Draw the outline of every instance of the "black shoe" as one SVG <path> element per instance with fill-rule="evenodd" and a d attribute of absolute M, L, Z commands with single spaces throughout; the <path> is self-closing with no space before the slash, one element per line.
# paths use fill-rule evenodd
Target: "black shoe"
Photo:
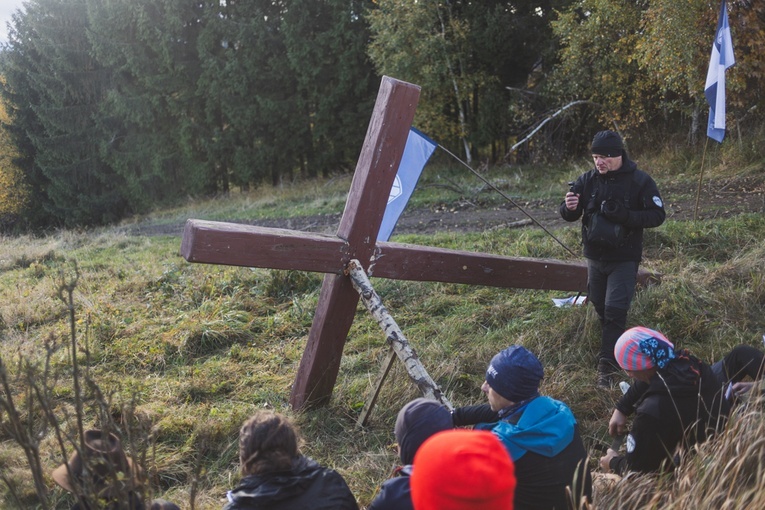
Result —
<path fill-rule="evenodd" d="M 609 389 L 617 382 L 620 370 L 615 361 L 607 359 L 601 359 L 598 361 L 597 372 L 597 387 L 605 389 Z"/>

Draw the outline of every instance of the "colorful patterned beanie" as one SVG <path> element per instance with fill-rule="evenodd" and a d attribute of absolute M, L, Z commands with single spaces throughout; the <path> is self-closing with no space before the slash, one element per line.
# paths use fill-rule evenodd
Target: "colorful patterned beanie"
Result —
<path fill-rule="evenodd" d="M 669 361 L 675 358 L 674 345 L 660 332 L 641 326 L 629 329 L 623 333 L 617 341 L 614 350 L 615 358 L 622 369 L 629 371 L 638 371 L 647 370 L 655 367 L 664 368 Z"/>

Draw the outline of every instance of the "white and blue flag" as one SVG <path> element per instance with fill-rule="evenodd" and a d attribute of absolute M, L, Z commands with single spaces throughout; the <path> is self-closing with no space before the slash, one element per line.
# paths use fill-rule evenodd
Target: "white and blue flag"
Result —
<path fill-rule="evenodd" d="M 425 165 L 438 144 L 414 128 L 410 128 L 404 149 L 404 153 L 401 157 L 401 163 L 398 167 L 398 172 L 388 195 L 388 202 L 377 237 L 377 241 L 388 241 L 398 219 L 409 200 Z"/>
<path fill-rule="evenodd" d="M 725 134 L 725 70 L 735 64 L 730 28 L 727 13 L 725 0 L 723 0 L 721 6 L 715 39 L 713 45 L 705 86 L 705 95 L 710 108 L 707 136 L 721 143 Z"/>
<path fill-rule="evenodd" d="M 376 241 L 384 241 L 388 240 L 417 183 L 425 165 L 437 146 L 437 144 L 415 128 L 410 128 L 410 130 L 397 174 L 391 188 L 386 208 Z"/>

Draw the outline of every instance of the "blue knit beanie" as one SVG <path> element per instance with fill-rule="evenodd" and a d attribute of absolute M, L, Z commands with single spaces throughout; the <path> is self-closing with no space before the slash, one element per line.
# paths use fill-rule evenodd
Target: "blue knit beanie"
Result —
<path fill-rule="evenodd" d="M 522 346 L 514 345 L 502 351 L 493 357 L 487 369 L 485 379 L 491 388 L 500 395 L 511 402 L 517 403 L 538 395 L 539 385 L 544 376 L 543 367 L 535 355 Z"/>

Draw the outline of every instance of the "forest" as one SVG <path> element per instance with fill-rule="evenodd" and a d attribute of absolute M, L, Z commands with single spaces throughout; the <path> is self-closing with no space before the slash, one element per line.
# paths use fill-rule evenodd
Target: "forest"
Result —
<path fill-rule="evenodd" d="M 28 0 L 12 20 L 8 41 L 0 52 L 0 228 L 8 233 L 109 224 L 193 197 L 212 197 L 239 190 L 353 172 L 382 75 L 388 75 L 423 87 L 414 125 L 473 166 L 548 163 L 584 156 L 593 132 L 606 128 L 620 130 L 631 149 L 704 145 L 708 110 L 703 88 L 720 7 L 718 0 L 523 0 L 517 1 L 409 0 L 151 0 Z M 765 4 L 748 0 L 734 0 L 727 3 L 736 61 L 726 76 L 728 139 L 744 145 L 761 124 L 765 65 Z"/>

